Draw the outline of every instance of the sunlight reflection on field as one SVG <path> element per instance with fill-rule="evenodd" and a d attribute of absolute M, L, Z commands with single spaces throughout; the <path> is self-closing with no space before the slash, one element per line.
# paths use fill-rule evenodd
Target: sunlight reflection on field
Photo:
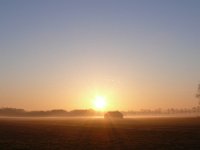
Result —
<path fill-rule="evenodd" d="M 82 149 L 84 146 L 84 149 L 130 149 L 134 148 L 139 149 L 160 149 L 160 145 L 165 149 L 181 149 L 182 146 L 186 149 L 190 149 L 192 144 L 194 149 L 200 148 L 199 142 L 200 136 L 200 118 L 194 118 L 157 118 L 153 117 L 149 118 L 131 118 L 107 120 L 102 117 L 65 118 L 61 117 L 56 118 L 50 117 L 52 118 L 0 118 L 0 150 L 19 149 Z"/>

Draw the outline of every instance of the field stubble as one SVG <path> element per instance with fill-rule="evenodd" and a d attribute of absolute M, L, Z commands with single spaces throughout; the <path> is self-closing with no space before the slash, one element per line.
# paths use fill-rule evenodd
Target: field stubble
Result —
<path fill-rule="evenodd" d="M 128 118 L 120 120 L 105 120 L 102 118 L 0 118 L 0 150 L 14 150 L 18 149 L 21 150 L 26 149 L 35 150 L 46 149 L 50 150 L 55 149 L 55 150 L 64 149 L 82 149 L 86 150 L 91 149 L 117 149 L 121 150 L 128 149 L 150 149 L 154 150 L 157 149 L 161 150 L 180 149 L 190 149 L 195 150 L 200 149 L 200 118 Z"/>

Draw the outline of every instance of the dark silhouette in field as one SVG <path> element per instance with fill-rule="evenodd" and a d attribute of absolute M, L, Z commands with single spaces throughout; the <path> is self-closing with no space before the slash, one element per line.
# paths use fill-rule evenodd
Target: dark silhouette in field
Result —
<path fill-rule="evenodd" d="M 123 119 L 123 114 L 121 112 L 117 111 L 110 111 L 106 113 L 105 112 L 104 117 L 106 119 Z"/>

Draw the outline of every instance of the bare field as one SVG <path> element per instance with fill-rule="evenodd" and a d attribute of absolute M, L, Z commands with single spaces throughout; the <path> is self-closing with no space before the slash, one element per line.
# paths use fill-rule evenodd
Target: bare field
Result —
<path fill-rule="evenodd" d="M 84 150 L 93 149 L 116 149 L 121 150 L 128 149 L 132 150 L 133 149 L 168 150 L 173 149 L 200 150 L 200 118 L 128 118 L 121 120 L 115 120 L 109 121 L 102 118 L 0 118 L 0 150 L 36 150 L 40 150 L 80 149 Z"/>

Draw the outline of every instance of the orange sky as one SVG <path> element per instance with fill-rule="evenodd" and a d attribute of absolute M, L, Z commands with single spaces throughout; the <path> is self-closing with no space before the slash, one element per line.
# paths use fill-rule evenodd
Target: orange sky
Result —
<path fill-rule="evenodd" d="M 93 108 L 93 99 L 99 95 L 107 98 L 107 110 L 131 110 L 163 108 L 186 108 L 196 106 L 197 102 L 195 95 L 197 91 L 197 86 L 200 81 L 200 30 L 199 26 L 200 22 L 200 1 L 186 1 L 182 2 L 176 1 L 119 1 L 111 0 L 107 1 L 79 0 L 74 1 L 48 1 L 33 1 L 29 3 L 25 1 L 6 1 L 0 2 L 0 21 L 1 19 L 0 31 L 0 107 L 13 107 L 22 108 L 30 110 L 65 109 L 69 110 L 76 109 L 84 109 Z"/>

